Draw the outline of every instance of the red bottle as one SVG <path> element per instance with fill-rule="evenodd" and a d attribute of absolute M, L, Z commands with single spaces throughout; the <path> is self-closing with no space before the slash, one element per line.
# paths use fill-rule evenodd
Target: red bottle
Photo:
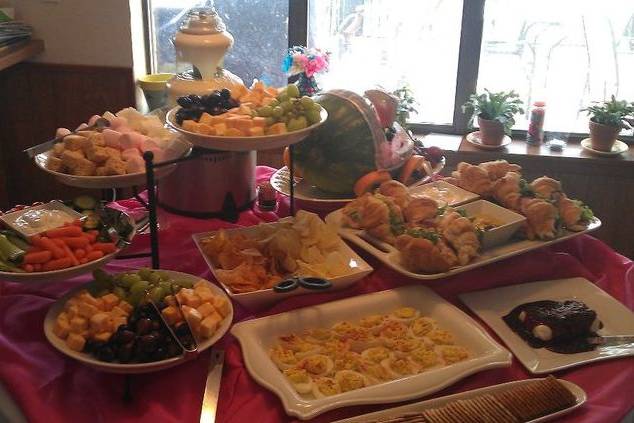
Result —
<path fill-rule="evenodd" d="M 540 144 L 544 142 L 544 127 L 545 109 L 546 103 L 542 101 L 535 101 L 531 110 L 530 115 L 529 126 L 527 132 L 527 143 L 532 144 Z"/>

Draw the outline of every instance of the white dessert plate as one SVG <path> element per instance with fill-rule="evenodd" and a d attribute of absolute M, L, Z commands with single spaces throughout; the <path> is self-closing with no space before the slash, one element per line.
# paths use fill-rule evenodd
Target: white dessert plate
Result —
<path fill-rule="evenodd" d="M 304 139 L 309 136 L 311 132 L 325 122 L 328 116 L 327 110 L 321 108 L 321 121 L 300 130 L 289 132 L 283 134 L 247 137 L 223 136 L 206 135 L 184 130 L 181 126 L 177 124 L 175 116 L 180 107 L 178 106 L 169 111 L 166 116 L 166 120 L 169 125 L 177 131 L 184 135 L 190 142 L 197 146 L 205 148 L 226 151 L 242 151 L 263 150 L 279 148 L 294 144 Z"/>
<path fill-rule="evenodd" d="M 511 366 L 511 354 L 498 344 L 466 314 L 424 286 L 407 286 L 299 309 L 288 312 L 238 323 L 230 330 L 239 340 L 247 369 L 251 375 L 258 383 L 274 392 L 281 400 L 287 413 L 301 419 L 309 419 L 328 410 L 352 405 L 385 403 L 402 401 L 430 394 L 446 387 L 467 376 L 486 369 Z M 460 362 L 407 377 L 320 399 L 311 399 L 298 394 L 268 356 L 268 350 L 275 342 L 278 336 L 300 332 L 308 328 L 327 327 L 345 320 L 357 320 L 366 315 L 388 313 L 403 305 L 421 310 L 455 335 L 456 343 L 469 349 L 472 357 Z"/>
<path fill-rule="evenodd" d="M 487 394 L 492 394 L 505 391 L 510 388 L 525 385 L 536 379 L 528 379 L 499 384 L 432 399 L 403 406 L 392 408 L 355 417 L 336 421 L 335 423 L 365 423 L 376 422 L 398 417 L 407 413 L 419 413 L 426 410 L 439 407 L 451 402 L 468 399 Z M 582 388 L 575 384 L 566 380 L 558 379 L 576 398 L 576 403 L 572 406 L 551 414 L 535 419 L 529 421 L 528 423 L 535 423 L 549 421 L 567 414 L 580 407 L 586 402 L 587 396 L 585 392 Z"/>
<path fill-rule="evenodd" d="M 456 206 L 480 199 L 479 195 L 463 189 L 442 180 L 439 180 L 422 184 L 410 189 L 410 194 L 414 197 L 426 196 L 438 201 L 441 205 Z"/>
<path fill-rule="evenodd" d="M 89 273 L 103 266 L 112 260 L 126 248 L 122 247 L 111 253 L 106 255 L 101 258 L 90 262 L 69 268 L 51 271 L 41 272 L 20 273 L 0 271 L 0 280 L 4 280 L 19 283 L 36 283 L 53 282 L 63 280 L 67 280 L 83 274 Z M 136 226 L 133 218 L 128 215 L 123 213 L 132 227 L 132 231 L 126 241 L 132 241 L 136 234 Z"/>
<path fill-rule="evenodd" d="M 122 188 L 136 186 L 144 186 L 146 183 L 146 176 L 145 172 L 141 172 L 123 175 L 103 176 L 79 176 L 53 171 L 46 167 L 46 162 L 48 157 L 51 152 L 49 151 L 35 156 L 34 160 L 36 165 L 46 172 L 52 175 L 61 183 L 70 186 L 82 188 L 97 189 Z M 183 157 L 191 151 L 191 144 L 181 137 L 176 137 L 171 143 L 166 152 L 165 161 Z M 156 180 L 160 179 L 168 175 L 175 170 L 177 164 L 173 164 L 155 169 L 154 175 Z"/>
<path fill-rule="evenodd" d="M 355 199 L 354 194 L 339 194 L 326 192 L 308 183 L 300 177 L 294 176 L 295 181 L 294 192 L 295 199 L 305 204 L 314 206 L 325 205 L 329 206 L 331 210 L 334 208 L 342 207 Z M 276 191 L 290 197 L 290 188 L 289 183 L 290 175 L 287 167 L 283 166 L 274 173 L 270 179 L 270 183 Z M 420 184 L 424 184 L 429 181 L 444 168 L 446 161 L 444 156 L 441 161 L 434 167 L 431 175 L 427 175 L 420 181 L 415 182 L 416 187 L 412 190 L 417 190 L 424 185 L 417 186 Z M 468 193 L 472 195 L 476 194 Z"/>
<path fill-rule="evenodd" d="M 566 279 L 543 281 L 510 286 L 461 294 L 460 299 L 489 326 L 491 327 L 525 367 L 533 374 L 543 374 L 598 361 L 634 355 L 634 344 L 626 344 L 618 346 L 599 346 L 593 351 L 571 354 L 559 354 L 544 348 L 532 348 L 503 321 L 502 317 L 520 304 L 542 300 L 562 300 L 575 299 L 583 302 L 597 313 L 604 326 L 598 333 L 602 335 L 634 335 L 634 313 L 618 301 L 585 278 Z"/>
<path fill-rule="evenodd" d="M 223 288 L 231 299 L 248 308 L 254 309 L 269 305 L 297 295 L 314 293 L 323 291 L 316 291 L 300 287 L 292 291 L 283 293 L 278 293 L 271 289 L 267 289 L 250 292 L 240 293 L 235 293 L 227 286 L 219 280 L 214 266 L 211 260 L 204 252 L 201 245 L 201 240 L 215 234 L 217 231 L 194 234 L 192 237 L 201 254 L 204 258 L 214 277 Z M 329 279 L 332 284 L 331 290 L 340 290 L 346 288 L 366 276 L 374 269 L 359 256 L 341 239 L 339 239 L 338 253 L 349 263 L 349 273 L 345 275 L 340 276 Z M 251 234 L 256 232 L 259 225 L 249 227 L 232 229 L 226 231 L 230 235 L 241 233 L 248 237 Z M 273 227 L 279 225 L 278 221 L 273 223 L 261 224 Z"/>
<path fill-rule="evenodd" d="M 467 134 L 466 139 L 467 141 L 478 148 L 486 150 L 497 150 L 503 148 L 512 142 L 511 138 L 507 135 L 505 135 L 501 144 L 499 145 L 492 145 L 483 143 L 481 139 L 481 135 L 480 131 L 475 131 Z"/>
<path fill-rule="evenodd" d="M 591 138 L 584 138 L 580 143 L 581 147 L 585 150 L 593 154 L 601 156 L 608 157 L 617 156 L 629 150 L 629 146 L 625 143 L 617 139 L 610 151 L 601 151 L 592 148 Z"/>
<path fill-rule="evenodd" d="M 89 366 L 105 372 L 124 374 L 131 374 L 146 373 L 161 370 L 178 365 L 187 360 L 183 355 L 155 362 L 128 364 L 112 363 L 101 361 L 86 353 L 74 351 L 67 346 L 65 342 L 53 333 L 53 329 L 57 316 L 63 311 L 64 303 L 80 290 L 86 289 L 92 282 L 77 287 L 70 291 L 54 303 L 46 314 L 44 324 L 44 332 L 47 339 L 55 348 L 64 354 Z M 233 307 L 230 301 L 222 290 L 212 283 L 207 281 L 214 294 L 226 298 L 230 307 L 230 312 L 224 319 L 215 334 L 210 338 L 200 343 L 197 351 L 202 352 L 209 348 L 221 338 L 228 330 L 233 320 Z M 166 270 L 161 270 L 178 280 L 189 280 L 195 283 L 202 279 L 197 276 L 179 272 Z"/>
<path fill-rule="evenodd" d="M 595 218 L 586 230 L 578 232 L 565 231 L 560 237 L 549 241 L 529 240 L 516 240 L 512 239 L 509 243 L 481 251 L 479 256 L 466 265 L 453 268 L 444 273 L 426 274 L 411 272 L 402 265 L 400 253 L 396 248 L 384 242 L 377 240 L 373 241 L 374 246 L 365 239 L 372 239 L 370 235 L 365 235 L 362 230 L 345 227 L 342 223 L 342 210 L 340 209 L 327 215 L 325 221 L 336 226 L 341 237 L 352 242 L 376 257 L 385 264 L 400 273 L 409 277 L 417 279 L 430 280 L 444 278 L 492 263 L 560 242 L 598 229 L 601 225 L 601 221 Z"/>

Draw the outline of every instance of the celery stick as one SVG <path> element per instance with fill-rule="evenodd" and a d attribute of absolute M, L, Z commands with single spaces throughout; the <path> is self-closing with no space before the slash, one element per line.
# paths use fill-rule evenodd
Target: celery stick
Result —
<path fill-rule="evenodd" d="M 23 256 L 25 255 L 25 251 L 19 248 L 10 242 L 4 234 L 0 234 L 0 251 L 2 251 L 2 256 L 7 258 L 10 262 L 17 262 L 21 261 Z"/>
<path fill-rule="evenodd" d="M 21 268 L 16 267 L 9 263 L 4 261 L 5 260 L 0 260 L 0 271 L 18 273 L 24 273 L 24 270 L 20 269 Z"/>

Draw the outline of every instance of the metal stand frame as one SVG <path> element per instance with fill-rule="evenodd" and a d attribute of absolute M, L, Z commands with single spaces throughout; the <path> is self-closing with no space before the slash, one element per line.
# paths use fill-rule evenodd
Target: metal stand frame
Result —
<path fill-rule="evenodd" d="M 160 269 L 159 233 L 158 232 L 157 207 L 156 183 L 155 176 L 155 169 L 164 167 L 179 163 L 185 162 L 202 156 L 206 154 L 204 151 L 192 149 L 189 153 L 180 158 L 166 161 L 158 163 L 154 163 L 154 154 L 150 151 L 146 151 L 143 156 L 145 162 L 146 178 L 146 186 L 148 194 L 147 202 L 140 198 L 137 187 L 133 187 L 133 196 L 148 210 L 148 214 L 150 233 L 150 249 L 151 265 L 153 269 Z M 294 191 L 293 152 L 293 145 L 289 145 L 289 173 L 290 195 L 290 215 L 295 216 Z"/>

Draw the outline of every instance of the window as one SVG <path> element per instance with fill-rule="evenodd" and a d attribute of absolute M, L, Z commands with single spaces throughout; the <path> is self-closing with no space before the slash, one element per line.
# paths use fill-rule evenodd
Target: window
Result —
<path fill-rule="evenodd" d="M 245 84 L 249 85 L 254 78 L 263 80 L 269 84 L 279 86 L 286 83 L 286 77 L 281 70 L 281 63 L 288 45 L 288 16 L 289 4 L 288 0 L 217 0 L 214 5 L 234 38 L 234 45 L 225 58 L 225 68 L 242 78 Z M 171 41 L 189 9 L 196 6 L 201 6 L 207 2 L 197 0 L 149 0 L 151 60 L 153 72 L 181 72 L 192 66 L 186 63 L 176 63 L 174 47 Z"/>
<path fill-rule="evenodd" d="M 546 129 L 552 132 L 587 133 L 587 115 L 579 110 L 593 101 L 608 100 L 613 93 L 617 98 L 634 101 L 634 7 L 633 0 L 606 0 L 599 5 L 591 0 L 536 0 L 529 2 L 509 0 L 217 0 L 214 4 L 236 41 L 225 61 L 226 68 L 239 76 L 248 84 L 256 77 L 277 86 L 285 84 L 286 78 L 281 71 L 281 63 L 291 35 L 293 44 L 306 44 L 329 50 L 331 54 L 331 70 L 319 79 L 323 89 L 344 88 L 359 91 L 378 85 L 390 90 L 409 84 L 418 103 L 418 113 L 410 118 L 427 129 L 464 133 L 467 118 L 459 111 L 462 104 L 474 90 L 516 90 L 526 105 L 538 100 L 547 101 Z M 171 40 L 188 8 L 210 2 L 187 0 L 147 0 L 149 7 L 153 71 L 183 71 L 187 64 L 176 64 Z M 528 109 L 526 115 L 518 118 L 515 130 L 526 130 Z"/>

